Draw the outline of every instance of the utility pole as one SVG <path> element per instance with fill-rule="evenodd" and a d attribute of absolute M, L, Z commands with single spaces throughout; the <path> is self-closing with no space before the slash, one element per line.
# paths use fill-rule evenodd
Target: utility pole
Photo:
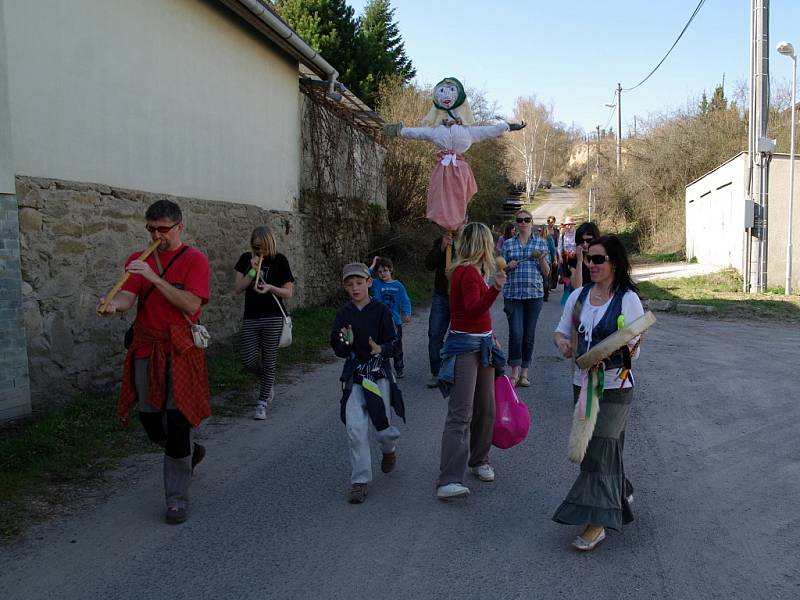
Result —
<path fill-rule="evenodd" d="M 598 124 L 596 127 L 597 136 L 596 139 L 596 159 L 595 164 L 596 176 L 600 177 L 599 176 L 599 164 L 600 142 L 600 127 Z"/>
<path fill-rule="evenodd" d="M 618 119 L 616 155 L 616 165 L 617 175 L 619 176 L 621 169 L 621 144 L 622 132 L 621 125 L 622 121 L 621 110 L 621 96 L 622 88 L 620 83 L 618 83 L 617 94 L 617 113 Z"/>
<path fill-rule="evenodd" d="M 775 145 L 774 141 L 767 137 L 769 106 L 769 0 L 751 0 L 750 31 L 750 120 L 748 150 L 749 167 L 748 188 L 748 197 L 754 201 L 755 211 L 752 228 L 748 231 L 745 262 L 746 267 L 744 281 L 748 292 L 764 292 L 767 287 L 768 241 L 768 205 L 769 165 Z"/>
<path fill-rule="evenodd" d="M 788 199 L 787 237 L 786 258 L 786 268 L 784 290 L 785 295 L 790 295 L 792 290 L 791 282 L 793 250 L 792 236 L 793 232 L 794 179 L 795 167 L 795 160 L 796 84 L 797 62 L 794 48 L 792 44 L 787 42 L 781 42 L 777 47 L 777 51 L 781 54 L 789 57 L 792 61 L 791 119 L 790 136 L 789 176 Z"/>
<path fill-rule="evenodd" d="M 590 160 L 590 135 L 588 132 L 586 135 L 586 149 L 587 153 L 586 162 L 586 173 L 587 181 L 589 180 L 590 172 L 589 162 Z"/>

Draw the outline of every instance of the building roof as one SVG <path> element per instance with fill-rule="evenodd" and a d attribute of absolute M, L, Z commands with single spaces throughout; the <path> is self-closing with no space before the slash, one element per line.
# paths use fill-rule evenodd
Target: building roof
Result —
<path fill-rule="evenodd" d="M 741 151 L 727 160 L 721 163 L 709 171 L 705 173 L 691 182 L 685 185 L 685 189 L 698 182 L 710 174 L 734 160 L 741 155 L 749 153 L 746 151 Z M 790 159 L 790 153 L 780 153 L 776 152 L 771 154 L 773 158 L 777 157 L 781 158 Z M 800 161 L 800 154 L 795 154 L 795 162 Z"/>
<path fill-rule="evenodd" d="M 337 90 L 341 93 L 342 99 L 338 102 L 330 98 L 327 94 L 327 81 L 320 78 L 309 70 L 301 67 L 300 72 L 300 87 L 303 92 L 316 101 L 322 104 L 330 111 L 359 128 L 376 141 L 380 141 L 379 139 L 384 121 L 380 116 L 344 86 L 337 86 Z"/>
<path fill-rule="evenodd" d="M 337 82 L 336 91 L 341 94 L 341 101 L 336 101 L 327 95 L 329 74 L 322 70 L 314 57 L 324 58 L 317 53 L 310 57 L 301 52 L 238 0 L 218 0 L 229 8 L 261 34 L 283 51 L 297 60 L 300 64 L 299 77 L 301 90 L 315 100 L 322 103 L 333 112 L 362 130 L 376 140 L 384 122 L 379 115 L 342 84 Z M 282 18 L 275 10 L 271 3 L 257 0 L 259 4 L 288 29 L 293 37 L 308 45 Z"/>
<path fill-rule="evenodd" d="M 738 157 L 743 154 L 747 154 L 747 151 L 741 151 L 733 156 L 697 178 L 684 186 L 686 188 L 698 182 L 710 174 L 736 159 Z"/>

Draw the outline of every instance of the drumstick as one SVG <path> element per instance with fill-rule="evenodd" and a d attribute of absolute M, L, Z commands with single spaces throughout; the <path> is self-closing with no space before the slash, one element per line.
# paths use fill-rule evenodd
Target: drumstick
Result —
<path fill-rule="evenodd" d="M 253 287 L 254 289 L 258 287 L 260 277 L 261 273 L 261 269 L 263 258 L 263 256 L 259 256 L 259 257 L 256 269 L 256 276 L 254 280 Z"/>
<path fill-rule="evenodd" d="M 131 274 L 126 270 L 124 273 L 106 296 L 103 302 L 97 311 L 98 314 L 103 314 L 105 311 L 109 303 L 119 291 Z M 152 254 L 157 248 L 161 244 L 162 240 L 156 239 L 151 244 L 138 258 L 137 260 L 144 260 Z"/>
<path fill-rule="evenodd" d="M 541 257 L 541 252 L 538 250 L 532 250 L 531 254 L 519 260 L 517 264 L 533 259 L 537 259 Z M 506 265 L 502 267 L 506 272 L 510 272 L 512 269 Z M 498 265 L 498 268 L 500 268 L 499 265 L 498 258 L 502 258 L 498 256 L 495 260 Z"/>

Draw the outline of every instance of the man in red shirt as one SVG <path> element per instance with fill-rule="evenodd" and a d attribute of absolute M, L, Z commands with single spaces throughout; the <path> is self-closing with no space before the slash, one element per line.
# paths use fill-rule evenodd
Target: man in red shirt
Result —
<path fill-rule="evenodd" d="M 145 213 L 146 227 L 153 241 L 160 240 L 157 250 L 144 260 L 139 259 L 141 252 L 130 254 L 124 267 L 130 276 L 117 294 L 106 303 L 101 300 L 97 310 L 104 316 L 126 311 L 137 305 L 133 340 L 126 355 L 117 414 L 126 425 L 130 409 L 136 404 L 140 419 L 150 439 L 165 448 L 164 477 L 168 524 L 186 521 L 189 508 L 189 486 L 193 469 L 206 453 L 204 447 L 192 441 L 193 430 L 210 414 L 207 370 L 204 351 L 194 345 L 189 324 L 198 321 L 202 307 L 209 299 L 210 269 L 207 257 L 201 252 L 182 243 L 180 237 L 184 228 L 180 206 L 168 200 L 160 200 L 151 205 Z"/>

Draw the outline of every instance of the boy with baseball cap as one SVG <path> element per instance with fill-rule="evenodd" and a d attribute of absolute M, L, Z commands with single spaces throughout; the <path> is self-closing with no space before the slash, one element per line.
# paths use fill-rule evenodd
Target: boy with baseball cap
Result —
<path fill-rule="evenodd" d="M 337 313 L 331 330 L 330 343 L 336 355 L 346 360 L 340 378 L 343 386 L 340 415 L 348 433 L 351 465 L 351 486 L 349 502 L 362 503 L 366 499 L 368 483 L 372 480 L 371 459 L 369 444 L 369 422 L 373 424 L 382 452 L 381 471 L 387 474 L 394 469 L 396 461 L 396 444 L 401 432 L 390 422 L 390 405 L 396 414 L 405 420 L 402 396 L 394 378 L 389 361 L 395 351 L 397 337 L 390 309 L 383 303 L 372 300 L 368 294 L 372 281 L 368 267 L 362 263 L 350 263 L 344 267 L 342 275 L 343 286 L 350 299 Z"/>

